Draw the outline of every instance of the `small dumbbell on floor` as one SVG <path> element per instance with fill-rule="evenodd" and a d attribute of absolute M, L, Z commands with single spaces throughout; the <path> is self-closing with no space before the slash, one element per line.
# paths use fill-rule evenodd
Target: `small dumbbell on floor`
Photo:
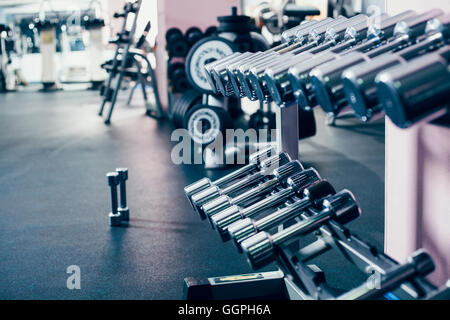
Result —
<path fill-rule="evenodd" d="M 126 194 L 126 180 L 128 180 L 128 169 L 126 168 L 118 168 L 117 167 L 116 172 L 118 174 L 120 195 L 120 206 L 118 209 L 118 211 L 121 216 L 123 221 L 129 221 L 129 209 L 127 205 Z"/>
<path fill-rule="evenodd" d="M 111 172 L 107 174 L 107 179 L 111 194 L 111 211 L 109 214 L 109 222 L 112 227 L 120 226 L 122 221 L 122 217 L 119 211 L 118 210 L 118 200 L 117 187 L 119 183 L 119 174 L 116 172 Z"/>

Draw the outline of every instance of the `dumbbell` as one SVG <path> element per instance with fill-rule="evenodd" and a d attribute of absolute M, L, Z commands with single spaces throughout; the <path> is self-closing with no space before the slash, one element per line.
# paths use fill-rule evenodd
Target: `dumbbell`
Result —
<path fill-rule="evenodd" d="M 117 187 L 119 183 L 119 174 L 116 172 L 111 172 L 107 174 L 107 181 L 110 188 L 111 196 L 111 211 L 109 214 L 109 222 L 112 227 L 120 226 L 122 221 L 122 217 L 120 213 L 118 211 L 118 202 Z"/>
<path fill-rule="evenodd" d="M 355 66 L 381 55 L 401 48 L 410 45 L 416 38 L 425 33 L 428 21 L 443 14 L 442 10 L 438 9 L 434 9 L 420 15 L 409 18 L 397 24 L 394 33 L 394 40 L 386 43 L 374 49 L 370 50 L 366 53 L 354 52 L 346 54 L 340 59 L 315 68 L 310 73 L 312 86 L 319 104 L 327 114 L 338 115 L 348 104 L 345 98 L 345 94 L 342 83 L 342 75 L 345 70 L 353 66 Z"/>
<path fill-rule="evenodd" d="M 120 194 L 120 206 L 118 209 L 118 213 L 120 214 L 123 221 L 129 221 L 129 209 L 127 205 L 126 194 L 126 180 L 128 180 L 128 169 L 126 168 L 117 168 L 116 171 L 118 174 L 118 179 Z"/>
<path fill-rule="evenodd" d="M 348 69 L 343 73 L 342 80 L 346 99 L 361 121 L 365 122 L 369 121 L 375 116 L 380 114 L 382 110 L 377 97 L 375 78 L 380 72 L 398 65 L 406 63 L 412 59 L 417 57 L 428 51 L 433 50 L 449 40 L 450 34 L 450 14 L 447 14 L 429 21 L 426 31 L 426 35 L 420 39 L 418 43 L 399 51 L 395 53 L 385 54 L 360 65 Z"/>
<path fill-rule="evenodd" d="M 294 44 L 282 44 L 278 46 L 262 52 L 258 52 L 245 57 L 247 59 L 235 59 L 227 64 L 218 64 L 213 69 L 214 76 L 216 85 L 222 88 L 226 88 L 232 82 L 234 94 L 239 97 L 243 97 L 242 88 L 236 83 L 239 83 L 236 77 L 238 77 L 238 69 L 248 69 L 254 63 L 259 63 L 262 61 L 266 61 L 271 58 L 289 51 L 298 47 L 305 43 L 306 37 L 314 26 L 316 27 L 328 24 L 336 20 L 329 18 L 331 19 L 326 19 L 320 22 L 302 24 L 299 28 L 296 34 L 296 39 L 298 41 Z M 218 91 L 223 93 L 223 89 Z M 245 70 L 241 71 L 245 73 Z"/>
<path fill-rule="evenodd" d="M 276 59 L 269 59 L 263 60 L 256 64 L 251 65 L 248 69 L 248 71 L 241 75 L 241 79 L 245 79 L 245 81 L 241 80 L 241 84 L 244 92 L 249 99 L 255 97 L 261 101 L 267 101 L 270 96 L 268 91 L 265 85 L 264 76 L 266 69 L 284 63 L 287 59 L 291 59 L 296 56 L 304 53 L 304 47 L 308 47 L 312 43 L 319 43 L 322 41 L 325 34 L 329 29 L 339 25 L 348 20 L 343 17 L 334 20 L 328 23 L 314 25 L 314 27 L 310 28 L 308 33 L 303 35 L 304 40 L 300 41 L 289 47 L 280 51 L 280 56 Z"/>
<path fill-rule="evenodd" d="M 286 182 L 287 187 L 247 207 L 241 207 L 234 205 L 223 211 L 211 217 L 212 223 L 224 242 L 230 239 L 230 234 L 228 231 L 228 227 L 234 223 L 243 219 L 250 218 L 268 209 L 281 205 L 296 194 L 300 194 L 308 187 L 321 180 L 321 178 L 315 169 L 309 169 L 292 176 Z"/>
<path fill-rule="evenodd" d="M 287 187 L 286 183 L 289 177 L 290 177 L 305 170 L 299 161 L 293 161 L 274 170 L 271 176 L 269 176 L 269 180 L 263 182 L 257 186 L 250 189 L 234 197 L 226 196 L 226 195 L 218 197 L 210 202 L 204 204 L 202 208 L 203 212 L 210 222 L 212 227 L 215 228 L 215 225 L 212 220 L 214 216 L 222 213 L 234 205 L 239 206 L 249 206 L 265 197 L 268 194 L 280 187 Z"/>
<path fill-rule="evenodd" d="M 189 48 L 187 43 L 183 36 L 183 35 L 180 29 L 176 28 L 170 28 L 166 33 L 167 50 L 169 51 L 169 55 L 172 57 L 185 57 L 187 53 Z"/>
<path fill-rule="evenodd" d="M 242 252 L 241 246 L 241 242 L 250 237 L 262 231 L 267 231 L 296 217 L 309 208 L 314 206 L 324 198 L 335 194 L 336 193 L 332 185 L 327 180 L 322 180 L 308 187 L 304 188 L 301 198 L 288 205 L 281 209 L 279 209 L 261 219 L 257 220 L 250 218 L 246 218 L 232 224 L 227 228 L 230 236 L 239 251 Z"/>
<path fill-rule="evenodd" d="M 186 91 L 189 87 L 190 86 L 186 76 L 185 66 L 184 63 L 178 62 L 174 62 L 176 63 L 170 63 L 168 67 L 168 79 L 169 79 L 174 92 L 182 92 Z"/>
<path fill-rule="evenodd" d="M 393 36 L 395 26 L 400 22 L 416 15 L 414 11 L 406 11 L 395 16 L 380 20 L 379 24 L 370 25 L 367 31 L 367 40 L 357 45 L 356 43 L 360 37 L 353 38 L 353 30 L 347 34 L 349 40 L 331 49 L 327 52 L 324 52 L 317 55 L 306 64 L 298 64 L 290 68 L 287 75 L 290 86 L 285 85 L 288 90 L 291 86 L 296 101 L 303 110 L 309 111 L 318 104 L 317 100 L 314 94 L 310 79 L 310 72 L 315 68 L 332 61 L 340 59 L 346 53 L 365 51 L 380 44 L 383 41 Z M 366 32 L 363 27 L 361 36 Z"/>
<path fill-rule="evenodd" d="M 321 32 L 313 36 L 309 42 L 305 45 L 301 47 L 301 49 L 297 51 L 297 54 L 308 51 L 314 54 L 321 52 L 330 48 L 345 39 L 347 29 L 353 26 L 357 25 L 361 23 L 368 25 L 369 21 L 369 17 L 364 14 L 358 14 L 358 15 L 338 23 L 333 24 L 327 28 L 324 34 L 322 36 Z"/>
<path fill-rule="evenodd" d="M 257 52 L 252 55 L 236 61 L 233 63 L 228 64 L 220 71 L 223 73 L 223 77 L 220 73 L 215 73 L 216 80 L 218 84 L 221 84 L 221 79 L 226 79 L 231 85 L 231 89 L 226 93 L 229 95 L 233 95 L 239 98 L 246 97 L 243 87 L 240 83 L 239 72 L 238 74 L 239 69 L 247 67 L 251 63 L 256 63 L 261 60 L 273 58 L 277 58 L 279 56 L 276 51 L 266 51 L 264 52 Z"/>
<path fill-rule="evenodd" d="M 404 283 L 413 280 L 414 278 L 426 276 L 435 270 L 435 265 L 431 256 L 424 250 L 421 249 L 410 256 L 405 264 L 399 265 L 391 269 L 386 273 L 381 275 L 376 287 L 372 286 L 369 286 L 365 283 L 358 287 L 353 289 L 337 298 L 339 300 L 374 300 L 386 293 L 397 288 Z"/>
<path fill-rule="evenodd" d="M 392 68 L 378 75 L 376 81 L 378 98 L 382 105 L 384 111 L 394 124 L 401 128 L 408 128 L 421 121 L 430 121 L 443 115 L 449 111 L 450 101 L 450 73 L 449 69 L 450 53 L 449 45 L 439 51 L 413 60 L 404 65 Z"/>
<path fill-rule="evenodd" d="M 274 169 L 284 165 L 291 161 L 290 156 L 286 153 L 281 153 L 260 162 L 260 170 L 252 174 L 246 176 L 229 185 L 222 188 L 215 185 L 213 185 L 196 194 L 192 195 L 191 201 L 195 209 L 199 214 L 202 217 L 206 216 L 205 209 L 210 215 L 213 210 L 220 211 L 220 206 L 217 207 L 215 202 L 213 200 L 223 195 L 231 196 L 236 193 L 261 182 L 263 180 L 269 177 L 271 173 Z M 202 206 L 207 203 L 210 205 L 205 208 Z"/>
<path fill-rule="evenodd" d="M 238 52 L 234 52 L 234 53 L 222 59 L 214 61 L 205 65 L 205 74 L 206 78 L 212 89 L 215 94 L 219 94 L 219 88 L 214 79 L 214 77 L 212 73 L 214 68 L 215 67 L 220 64 L 224 64 L 225 65 L 231 61 L 238 58 L 245 54 L 249 55 L 253 54 L 249 52 L 244 53 Z"/>
<path fill-rule="evenodd" d="M 219 179 L 212 181 L 208 178 L 204 178 L 190 185 L 185 187 L 184 190 L 192 206 L 191 198 L 193 195 L 213 185 L 221 187 L 233 182 L 233 181 L 241 178 L 246 175 L 259 171 L 261 162 L 265 160 L 270 157 L 276 153 L 274 149 L 271 147 L 252 154 L 249 158 L 249 164 Z"/>
<path fill-rule="evenodd" d="M 257 53 L 249 52 L 243 53 L 235 53 L 223 59 L 218 60 L 212 63 L 205 66 L 206 73 L 210 76 L 215 86 L 217 94 L 221 94 L 225 96 L 231 96 L 233 93 L 233 89 L 232 84 L 226 73 L 227 66 L 232 65 L 238 61 L 245 61 L 250 58 L 256 55 L 261 55 L 263 52 L 255 52 Z"/>
<path fill-rule="evenodd" d="M 309 50 L 308 53 L 313 55 L 306 64 L 302 60 L 274 68 L 268 68 L 265 72 L 265 80 L 272 100 L 280 106 L 289 105 L 296 102 L 296 98 L 292 86 L 290 85 L 289 74 L 291 67 L 300 66 L 302 69 L 310 67 L 309 71 L 313 69 L 310 65 L 311 60 L 317 60 L 316 58 L 322 56 L 319 54 L 329 53 L 327 62 L 336 57 L 335 53 L 344 51 L 367 37 L 367 33 L 370 26 L 373 21 L 380 22 L 390 17 L 386 13 L 369 19 L 365 15 L 356 16 L 354 20 L 350 19 L 334 27 L 328 29 L 325 35 L 325 40 L 323 44 L 317 45 Z M 323 62 L 316 63 L 316 66 L 322 64 Z"/>
<path fill-rule="evenodd" d="M 351 192 L 347 190 L 343 190 L 337 194 L 325 199 L 322 204 L 323 208 L 322 211 L 318 212 L 308 218 L 293 225 L 281 231 L 274 234 L 270 234 L 264 231 L 257 234 L 243 241 L 241 244 L 242 249 L 245 254 L 250 265 L 255 270 L 265 266 L 275 260 L 277 249 L 284 245 L 286 245 L 300 236 L 305 235 L 318 229 L 330 220 L 333 220 L 341 224 L 345 224 L 359 217 L 361 213 L 360 208 L 355 198 Z M 312 208 L 308 210 L 314 212 Z"/>

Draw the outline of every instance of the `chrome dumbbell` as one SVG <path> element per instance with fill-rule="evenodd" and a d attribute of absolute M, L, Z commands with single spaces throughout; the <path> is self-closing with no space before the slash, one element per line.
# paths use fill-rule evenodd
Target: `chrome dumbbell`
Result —
<path fill-rule="evenodd" d="M 347 101 L 360 119 L 365 122 L 371 120 L 372 118 L 377 119 L 377 115 L 381 116 L 381 106 L 378 100 L 375 80 L 379 73 L 395 66 L 403 64 L 422 55 L 426 51 L 431 50 L 444 44 L 450 33 L 450 13 L 428 21 L 427 32 L 427 37 L 420 41 L 418 43 L 394 53 L 389 53 L 375 58 L 370 61 L 348 69 L 343 73 L 342 80 Z"/>
<path fill-rule="evenodd" d="M 417 16 L 414 16 L 397 24 L 394 30 L 394 39 L 380 46 L 373 48 L 364 54 L 357 52 L 348 53 L 336 62 L 331 62 L 316 68 L 311 71 L 311 82 L 314 89 L 315 95 L 321 107 L 327 114 L 333 115 L 337 115 L 348 105 L 342 83 L 342 74 L 349 68 L 360 64 L 383 54 L 403 48 L 404 46 L 408 46 L 418 38 L 426 33 L 426 28 L 428 21 L 444 14 L 441 9 L 433 9 Z"/>
<path fill-rule="evenodd" d="M 208 178 L 204 178 L 190 185 L 185 187 L 184 190 L 192 206 L 191 196 L 213 185 L 220 186 L 218 187 L 224 186 L 246 175 L 250 174 L 259 170 L 261 162 L 265 160 L 270 157 L 276 153 L 274 149 L 271 147 L 251 155 L 249 159 L 249 164 L 219 179 L 212 181 Z"/>
<path fill-rule="evenodd" d="M 303 190 L 308 187 L 321 180 L 320 176 L 315 169 L 309 169 L 292 176 L 287 180 L 287 188 L 281 190 L 260 201 L 255 203 L 248 207 L 243 208 L 235 205 L 211 217 L 211 221 L 215 230 L 217 230 L 223 241 L 226 241 L 230 239 L 230 235 L 227 228 L 234 223 L 243 219 L 254 217 L 258 214 L 267 210 L 283 204 L 285 202 L 290 198 L 298 194 L 302 194 Z"/>
<path fill-rule="evenodd" d="M 255 269 L 261 268 L 274 261 L 276 257 L 276 249 L 291 242 L 301 236 L 309 233 L 319 228 L 329 221 L 333 220 L 341 224 L 345 224 L 359 217 L 361 213 L 359 205 L 351 192 L 344 190 L 328 198 L 323 201 L 323 210 L 313 215 L 308 218 L 272 235 L 264 231 L 257 234 L 245 240 L 241 243 L 242 251 L 246 254 L 249 264 Z"/>
<path fill-rule="evenodd" d="M 236 193 L 257 184 L 271 175 L 273 170 L 290 162 L 291 160 L 287 153 L 281 153 L 261 162 L 260 166 L 260 170 L 250 175 L 246 176 L 232 184 L 226 186 L 222 188 L 214 185 L 192 196 L 191 201 L 195 210 L 199 213 L 200 217 L 205 217 L 203 206 L 205 204 L 212 201 L 222 195 L 226 195 L 231 196 Z"/>
<path fill-rule="evenodd" d="M 248 79 L 247 80 L 251 85 L 251 90 L 258 99 L 262 101 L 270 101 L 271 97 L 265 81 L 265 71 L 270 68 L 279 66 L 281 64 L 285 64 L 289 59 L 293 61 L 291 65 L 296 63 L 291 59 L 294 57 L 301 56 L 311 49 L 322 43 L 325 39 L 327 32 L 331 34 L 331 30 L 334 30 L 345 23 L 346 28 L 349 24 L 349 20 L 360 21 L 362 17 L 359 15 L 351 19 L 347 19 L 344 17 L 339 17 L 327 23 L 316 25 L 309 29 L 309 33 L 307 35 L 303 35 L 304 41 L 300 41 L 301 45 L 291 46 L 291 50 L 285 49 L 286 53 L 282 55 L 282 60 L 273 62 L 273 60 L 267 64 L 252 68 L 248 74 Z M 300 62 L 305 62 L 308 58 L 312 58 L 312 52 L 311 56 Z"/>
<path fill-rule="evenodd" d="M 450 73 L 449 69 L 450 61 L 450 47 L 448 46 L 438 52 L 420 57 L 400 67 L 400 66 L 387 70 L 377 76 L 377 90 L 379 99 L 382 103 L 383 109 L 394 124 L 400 128 L 408 128 L 424 121 L 431 121 L 445 115 L 450 110 Z M 442 54 L 446 51 L 447 55 L 446 59 Z"/>
<path fill-rule="evenodd" d="M 281 209 L 277 210 L 270 214 L 258 220 L 247 218 L 234 223 L 227 228 L 231 238 L 240 252 L 242 252 L 241 246 L 241 242 L 250 237 L 262 231 L 267 231 L 301 215 L 304 211 L 313 206 L 316 205 L 324 198 L 335 194 L 335 191 L 332 185 L 326 180 L 322 180 L 308 187 L 303 190 L 302 198 L 297 200 Z"/>
<path fill-rule="evenodd" d="M 230 81 L 233 89 L 234 95 L 241 98 L 250 95 L 245 89 L 248 88 L 248 84 L 244 82 L 246 81 L 245 75 L 252 66 L 259 63 L 272 59 L 276 59 L 279 55 L 275 50 L 270 52 L 265 52 L 255 56 L 250 59 L 245 59 L 237 63 L 227 66 L 226 70 L 228 78 Z M 254 100 L 257 98 L 252 96 L 249 99 Z"/>
<path fill-rule="evenodd" d="M 247 191 L 234 197 L 225 196 L 221 196 L 208 203 L 204 204 L 202 209 L 205 215 L 209 219 L 210 223 L 212 217 L 226 209 L 234 205 L 250 205 L 258 201 L 263 197 L 280 187 L 286 187 L 287 179 L 292 176 L 305 170 L 299 161 L 293 161 L 276 169 L 275 169 L 270 177 L 270 179 Z M 212 226 L 214 228 L 213 223 Z"/>
<path fill-rule="evenodd" d="M 238 55 L 232 54 L 235 56 L 229 59 L 225 58 L 220 60 L 212 66 L 207 65 L 205 68 L 209 71 L 217 90 L 217 93 L 225 96 L 229 96 L 233 95 L 233 89 L 230 80 L 227 75 L 226 70 L 227 66 L 235 63 L 239 61 L 250 59 L 257 55 L 262 54 L 262 52 L 258 52 L 254 53 L 250 52 L 246 52 Z"/>
<path fill-rule="evenodd" d="M 285 66 L 277 68 L 270 68 L 266 70 L 265 78 L 272 100 L 280 106 L 289 105 L 296 102 L 294 91 L 290 83 L 288 75 L 289 68 L 294 66 L 299 66 L 303 68 L 310 66 L 310 60 L 314 60 L 319 55 L 326 53 L 339 53 L 353 46 L 364 39 L 367 35 L 368 30 L 371 23 L 378 23 L 388 18 L 388 14 L 383 14 L 370 18 L 360 15 L 350 19 L 336 26 L 330 28 L 326 31 L 324 43 L 312 48 L 307 52 L 312 56 L 308 63 L 302 63 L 305 61 L 294 62 Z M 312 66 L 308 72 L 312 70 Z"/>

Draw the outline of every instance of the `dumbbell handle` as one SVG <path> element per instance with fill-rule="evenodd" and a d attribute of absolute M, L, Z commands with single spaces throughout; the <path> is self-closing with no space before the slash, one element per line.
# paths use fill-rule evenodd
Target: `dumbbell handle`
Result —
<path fill-rule="evenodd" d="M 265 231 L 270 229 L 289 219 L 290 219 L 300 214 L 301 212 L 314 204 L 309 198 L 303 198 L 286 207 L 260 219 L 254 222 L 255 228 L 259 231 Z"/>
<path fill-rule="evenodd" d="M 279 185 L 279 183 L 278 179 L 274 178 L 273 178 L 251 189 L 244 193 L 232 198 L 232 203 L 236 205 L 239 205 L 256 197 L 261 194 L 261 195 L 274 189 Z"/>
<path fill-rule="evenodd" d="M 422 250 L 418 250 L 413 256 L 409 258 L 407 263 L 396 267 L 385 275 L 381 275 L 377 286 L 368 286 L 366 283 L 338 297 L 339 300 L 364 300 L 373 299 L 389 291 L 394 289 L 403 283 L 415 277 L 425 276 L 434 270 L 434 263 L 431 257 L 427 253 Z"/>
<path fill-rule="evenodd" d="M 263 160 L 268 158 L 275 153 L 273 148 L 267 148 L 250 156 L 250 164 L 247 165 L 215 181 L 214 185 L 222 185 L 242 176 L 243 176 L 258 169 L 260 164 Z"/>
<path fill-rule="evenodd" d="M 107 175 L 110 188 L 111 200 L 111 211 L 113 214 L 117 214 L 118 210 L 118 196 L 117 192 L 118 174 L 116 173 L 110 173 Z"/>
<path fill-rule="evenodd" d="M 296 194 L 296 190 L 290 186 L 289 188 L 283 189 L 276 193 L 248 207 L 241 210 L 241 216 L 244 218 L 249 218 L 254 216 L 266 209 L 272 207 L 285 201 L 290 197 Z"/>
<path fill-rule="evenodd" d="M 120 206 L 121 208 L 125 208 L 127 207 L 126 192 L 126 184 L 125 180 L 122 180 L 122 178 L 119 184 L 120 192 Z"/>
<path fill-rule="evenodd" d="M 277 246 L 283 243 L 287 243 L 291 240 L 299 236 L 307 234 L 317 229 L 325 223 L 333 218 L 334 212 L 330 210 L 325 210 L 303 221 L 301 221 L 275 234 L 271 236 L 271 238 L 273 245 Z"/>

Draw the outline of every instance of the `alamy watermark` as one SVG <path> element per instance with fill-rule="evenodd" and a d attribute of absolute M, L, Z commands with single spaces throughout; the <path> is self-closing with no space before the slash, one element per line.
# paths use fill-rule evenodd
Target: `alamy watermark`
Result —
<path fill-rule="evenodd" d="M 73 290 L 75 289 L 80 290 L 81 288 L 81 270 L 79 266 L 75 265 L 71 265 L 67 267 L 66 272 L 66 273 L 71 275 L 67 278 L 66 285 L 69 290 Z"/>
<path fill-rule="evenodd" d="M 184 164 L 202 164 L 209 155 L 214 154 L 215 165 L 226 165 L 245 164 L 248 157 L 247 150 L 250 154 L 274 144 L 275 139 L 278 135 L 278 130 L 274 129 L 270 130 L 266 129 L 257 130 L 253 129 L 242 130 L 244 129 L 227 129 L 224 135 L 221 131 L 216 132 L 214 139 L 210 139 L 202 140 L 202 137 L 194 137 L 192 132 L 185 129 L 175 129 L 171 135 L 171 141 L 178 143 L 172 148 L 171 155 L 171 159 L 173 163 L 177 165 Z M 261 146 L 257 148 L 246 148 L 243 146 Z"/>

